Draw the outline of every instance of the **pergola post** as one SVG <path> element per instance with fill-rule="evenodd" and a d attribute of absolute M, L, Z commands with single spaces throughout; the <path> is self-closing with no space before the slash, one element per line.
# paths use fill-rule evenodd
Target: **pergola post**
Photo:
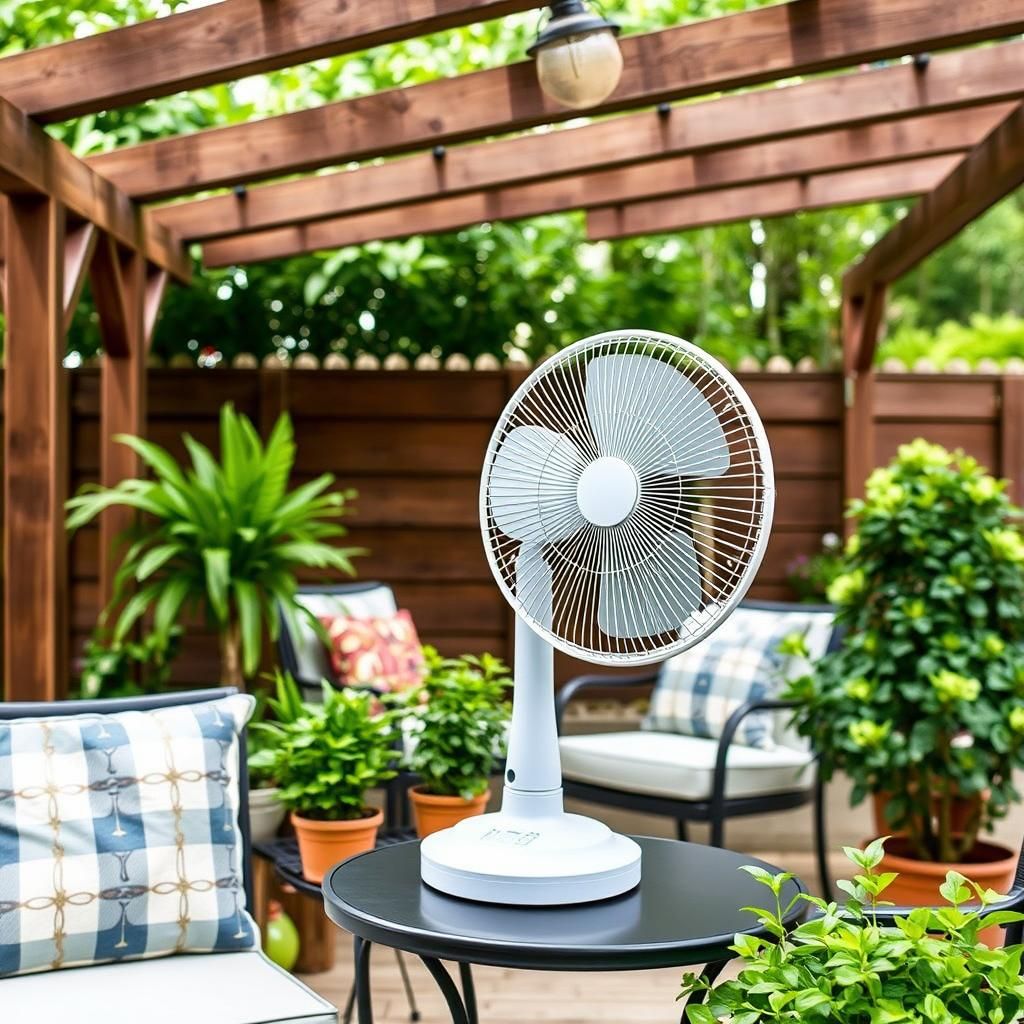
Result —
<path fill-rule="evenodd" d="M 7 699 L 51 700 L 63 695 L 67 677 L 67 544 L 63 520 L 68 478 L 66 375 L 64 367 L 64 207 L 51 196 L 27 193 L 8 196 L 4 252 L 6 275 L 5 313 L 6 321 L 4 395 L 5 518 L 4 523 L 4 692 Z"/>
<path fill-rule="evenodd" d="M 874 396 L 875 390 L 874 354 L 884 307 L 885 287 L 872 287 L 866 295 L 844 294 L 841 312 L 844 399 L 842 421 L 843 455 L 843 496 L 847 499 L 863 496 L 865 480 L 874 466 L 875 454 Z"/>
<path fill-rule="evenodd" d="M 118 434 L 144 435 L 146 423 L 145 392 L 146 332 L 148 280 L 144 257 L 135 252 L 123 252 L 112 239 L 104 238 L 95 253 L 91 271 L 93 292 L 99 314 L 104 351 L 100 374 L 100 483 L 110 488 L 125 478 L 139 475 L 140 467 L 138 457 L 130 448 L 115 441 Z M 105 607 L 113 596 L 118 537 L 132 522 L 132 512 L 117 506 L 106 510 L 100 518 L 100 605 Z"/>

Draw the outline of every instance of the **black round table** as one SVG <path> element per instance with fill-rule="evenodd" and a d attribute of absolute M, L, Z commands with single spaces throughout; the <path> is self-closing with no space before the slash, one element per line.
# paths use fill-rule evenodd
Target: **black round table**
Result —
<path fill-rule="evenodd" d="M 642 882 L 630 893 L 597 903 L 552 907 L 512 907 L 461 900 L 424 886 L 419 876 L 419 843 L 413 841 L 371 851 L 338 864 L 323 880 L 326 915 L 356 937 L 356 1001 L 360 1024 L 372 1024 L 369 978 L 370 947 L 374 942 L 418 955 L 441 989 L 455 1024 L 475 1024 L 477 1019 L 470 964 L 534 970 L 596 971 L 645 969 L 704 964 L 704 976 L 712 981 L 733 955 L 730 949 L 736 933 L 766 935 L 746 906 L 768 907 L 773 899 L 769 890 L 739 868 L 748 864 L 780 870 L 749 856 L 718 848 L 664 839 L 634 837 L 642 849 Z M 461 993 L 440 960 L 458 961 L 462 985 Z M 783 907 L 804 887 L 798 880 L 791 880 L 782 891 Z M 797 901 L 787 914 L 787 923 L 797 923 L 803 912 L 803 901 Z"/>

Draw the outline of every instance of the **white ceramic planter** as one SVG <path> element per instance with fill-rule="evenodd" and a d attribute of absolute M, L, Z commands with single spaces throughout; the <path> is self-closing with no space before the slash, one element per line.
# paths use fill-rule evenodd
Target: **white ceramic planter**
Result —
<path fill-rule="evenodd" d="M 277 798 L 278 787 L 252 789 L 249 793 L 249 808 L 251 835 L 253 842 L 265 842 L 274 838 L 285 816 L 286 809 Z"/>

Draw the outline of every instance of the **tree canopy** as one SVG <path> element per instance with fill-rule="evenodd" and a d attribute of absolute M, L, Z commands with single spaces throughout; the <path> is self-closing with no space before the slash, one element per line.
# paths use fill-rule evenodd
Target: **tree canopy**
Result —
<path fill-rule="evenodd" d="M 192 287 L 169 293 L 153 347 L 163 358 L 186 351 L 208 365 L 239 353 L 372 353 L 507 354 L 515 348 L 534 358 L 579 337 L 616 326 L 637 325 L 683 335 L 732 362 L 748 352 L 763 360 L 774 353 L 829 363 L 837 354 L 839 288 L 843 269 L 903 212 L 906 203 L 886 203 L 609 243 L 588 243 L 581 214 L 554 215 L 511 224 L 486 224 L 456 233 L 369 244 L 247 267 L 199 273 Z M 83 155 L 166 136 L 270 115 L 520 60 L 538 25 L 533 12 L 175 95 L 50 126 L 48 130 Z M 885 354 L 923 353 L 944 320 L 966 325 L 977 312 L 988 318 L 1021 312 L 1024 280 L 1013 249 L 1024 228 L 1024 206 L 1011 196 L 894 288 Z M 0 55 L 171 13 L 189 6 L 185 0 L 94 0 L 39 2 L 0 0 Z M 760 6 L 767 0 L 607 0 L 604 8 L 631 33 Z M 1006 317 L 1007 330 L 965 329 L 941 350 L 954 355 L 1024 355 L 1024 330 Z M 99 348 L 97 318 L 87 294 L 75 317 L 69 339 L 69 363 L 75 364 Z"/>

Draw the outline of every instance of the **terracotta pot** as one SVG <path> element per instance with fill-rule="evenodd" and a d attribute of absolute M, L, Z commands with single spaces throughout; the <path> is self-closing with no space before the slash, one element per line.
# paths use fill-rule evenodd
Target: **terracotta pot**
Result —
<path fill-rule="evenodd" d="M 967 862 L 953 864 L 923 861 L 912 857 L 906 840 L 895 836 L 886 845 L 886 852 L 876 872 L 896 871 L 900 875 L 885 892 L 884 898 L 898 905 L 917 906 L 927 905 L 944 906 L 946 902 L 938 891 L 948 871 L 955 870 L 982 887 L 1005 893 L 1011 889 L 1018 855 L 1006 847 L 987 841 L 977 841 Z M 990 946 L 1000 946 L 1003 940 L 1002 928 L 994 927 L 981 932 L 980 939 Z"/>
<path fill-rule="evenodd" d="M 249 789 L 249 810 L 251 838 L 253 842 L 268 842 L 274 838 L 284 819 L 287 810 L 276 797 L 280 790 L 276 787 Z"/>
<path fill-rule="evenodd" d="M 310 881 L 320 883 L 326 874 L 334 865 L 355 855 L 374 848 L 378 829 L 384 819 L 381 810 L 374 810 L 362 818 L 352 820 L 324 821 L 305 818 L 293 812 L 290 816 L 298 842 L 304 877 Z"/>
<path fill-rule="evenodd" d="M 952 832 L 964 833 L 980 799 L 987 799 L 987 794 L 966 798 L 954 797 L 951 808 L 951 822 Z M 885 835 L 893 833 L 892 826 L 888 824 L 885 815 L 885 807 L 891 797 L 889 793 L 881 792 L 872 795 L 873 823 L 877 835 Z M 938 800 L 934 800 L 933 813 L 937 818 L 938 810 Z"/>
<path fill-rule="evenodd" d="M 470 800 L 466 800 L 459 796 L 440 796 L 424 792 L 423 787 L 417 786 L 409 790 L 418 835 L 422 839 L 438 831 L 451 827 L 463 819 L 484 813 L 489 799 L 488 790 Z"/>

